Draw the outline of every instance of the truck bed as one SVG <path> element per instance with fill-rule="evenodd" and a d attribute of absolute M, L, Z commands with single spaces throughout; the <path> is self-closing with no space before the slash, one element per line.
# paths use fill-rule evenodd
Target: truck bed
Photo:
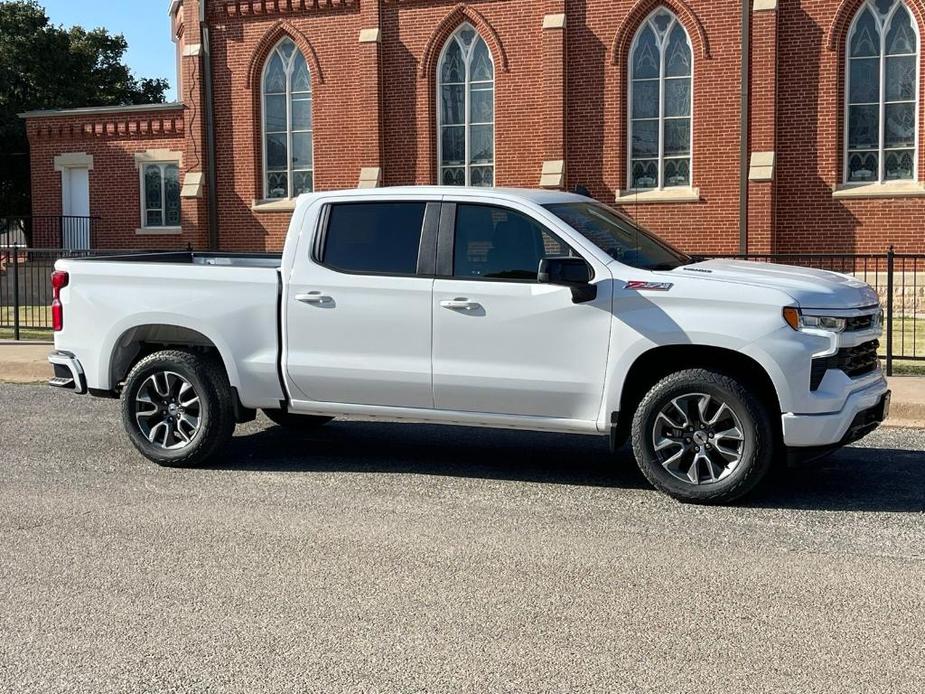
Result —
<path fill-rule="evenodd" d="M 282 254 L 232 253 L 218 253 L 187 251 L 170 251 L 165 252 L 135 253 L 120 255 L 97 256 L 82 258 L 74 258 L 74 260 L 97 262 L 120 262 L 169 264 L 226 266 L 260 268 L 280 268 Z"/>

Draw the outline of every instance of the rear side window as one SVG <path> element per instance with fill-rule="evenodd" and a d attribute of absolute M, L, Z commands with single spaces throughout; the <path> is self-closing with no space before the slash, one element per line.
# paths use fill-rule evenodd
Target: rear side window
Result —
<path fill-rule="evenodd" d="M 571 249 L 538 222 L 519 212 L 501 207 L 460 203 L 457 207 L 456 232 L 454 244 L 454 277 L 466 279 L 500 279 L 530 281 L 537 281 L 540 260 L 547 257 L 572 255 Z"/>
<path fill-rule="evenodd" d="M 321 260 L 324 266 L 344 272 L 370 274 L 416 275 L 419 250 L 425 213 L 426 203 L 387 202 L 383 203 L 361 203 L 335 204 L 330 207 Z"/>

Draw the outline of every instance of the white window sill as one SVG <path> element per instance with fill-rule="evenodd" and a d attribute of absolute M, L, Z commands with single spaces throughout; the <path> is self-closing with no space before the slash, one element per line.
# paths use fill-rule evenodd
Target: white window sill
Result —
<path fill-rule="evenodd" d="M 252 202 L 251 210 L 255 212 L 290 212 L 294 211 L 297 202 L 296 198 L 287 199 L 257 200 Z"/>
<path fill-rule="evenodd" d="M 833 197 L 837 199 L 890 198 L 907 197 L 918 197 L 925 196 L 925 185 L 916 181 L 891 181 L 884 183 L 862 184 L 847 184 L 837 186 L 833 191 Z"/>
<path fill-rule="evenodd" d="M 179 235 L 183 233 L 182 227 L 146 227 L 144 228 L 138 228 L 134 231 L 136 235 Z"/>
<path fill-rule="evenodd" d="M 668 188 L 661 190 L 642 190 L 638 191 L 630 190 L 619 191 L 615 202 L 622 205 L 674 203 L 695 203 L 701 201 L 699 188 Z"/>

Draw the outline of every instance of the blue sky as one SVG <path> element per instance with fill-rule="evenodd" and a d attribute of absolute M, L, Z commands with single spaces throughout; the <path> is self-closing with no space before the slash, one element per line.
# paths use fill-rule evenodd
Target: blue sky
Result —
<path fill-rule="evenodd" d="M 44 6 L 52 23 L 68 26 L 79 24 L 87 28 L 104 27 L 114 34 L 123 34 L 128 42 L 128 49 L 125 60 L 137 77 L 165 77 L 171 85 L 166 97 L 169 102 L 176 99 L 176 84 L 175 48 L 171 39 L 168 13 L 169 1 L 164 0 L 39 0 L 39 4 Z"/>

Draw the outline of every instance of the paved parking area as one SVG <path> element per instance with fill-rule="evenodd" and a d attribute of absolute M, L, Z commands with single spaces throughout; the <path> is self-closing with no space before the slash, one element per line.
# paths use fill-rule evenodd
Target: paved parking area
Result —
<path fill-rule="evenodd" d="M 75 397 L 41 387 L 0 385 L 0 692 L 282 691 L 343 692 L 746 692 L 922 692 L 925 666 L 925 431 L 888 430 L 811 467 L 781 475 L 765 493 L 740 508 L 685 507 L 647 488 L 626 452 L 612 459 L 604 441 L 580 437 L 354 421 L 337 422 L 313 435 L 286 435 L 263 419 L 243 427 L 212 470 L 165 470 L 142 461 L 121 434 L 117 402 Z"/>

